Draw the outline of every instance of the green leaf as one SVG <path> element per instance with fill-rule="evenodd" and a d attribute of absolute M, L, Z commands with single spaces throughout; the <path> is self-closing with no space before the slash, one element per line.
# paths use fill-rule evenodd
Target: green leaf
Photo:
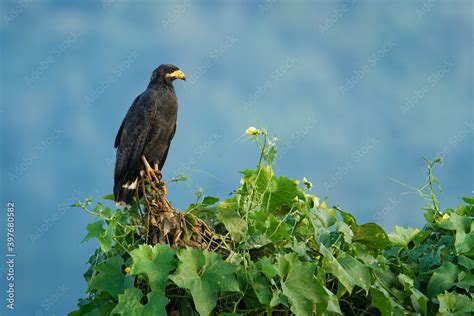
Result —
<path fill-rule="evenodd" d="M 132 268 L 130 274 L 134 275 L 143 274 L 147 275 L 150 287 L 157 300 L 169 302 L 165 295 L 165 289 L 167 282 L 169 273 L 176 267 L 175 250 L 171 249 L 168 245 L 161 245 L 159 244 L 152 247 L 149 245 L 140 245 L 138 249 L 133 250 L 130 254 L 133 260 Z M 159 312 L 162 313 L 167 313 L 164 309 Z M 161 295 L 161 299 L 157 297 Z"/>
<path fill-rule="evenodd" d="M 336 231 L 341 232 L 343 235 L 344 239 L 346 243 L 350 244 L 352 243 L 352 239 L 354 235 L 354 234 L 350 226 L 343 222 L 339 221 L 337 221 L 335 225 L 335 227 Z"/>
<path fill-rule="evenodd" d="M 390 300 L 383 292 L 376 288 L 372 287 L 370 288 L 371 300 L 371 305 L 375 307 L 381 312 L 382 316 L 391 316 L 392 314 L 392 308 Z"/>
<path fill-rule="evenodd" d="M 219 201 L 219 198 L 212 197 L 210 196 L 206 196 L 203 200 L 201 204 L 204 206 L 207 206 L 212 205 Z"/>
<path fill-rule="evenodd" d="M 217 205 L 216 212 L 216 216 L 224 225 L 230 234 L 233 239 L 238 242 L 242 239 L 243 235 L 245 235 L 247 231 L 247 224 L 245 218 L 239 214 L 235 206 L 228 207 L 229 205 L 224 201 Z"/>
<path fill-rule="evenodd" d="M 114 194 L 110 194 L 102 197 L 104 200 L 108 200 L 113 201 L 115 200 Z"/>
<path fill-rule="evenodd" d="M 123 292 L 125 288 L 129 287 L 132 277 L 123 275 L 125 274 L 122 271 L 123 259 L 119 256 L 115 256 L 108 259 L 104 262 L 98 264 L 94 269 L 98 272 L 91 278 L 87 292 L 95 290 L 108 292 L 112 297 L 117 298 L 118 294 Z"/>
<path fill-rule="evenodd" d="M 420 313 L 422 315 L 427 315 L 427 305 L 428 301 L 427 297 L 416 288 L 414 286 L 414 280 L 408 276 L 404 274 L 399 274 L 398 277 L 399 282 L 404 286 L 405 293 L 410 293 L 410 298 L 412 305 L 416 312 Z"/>
<path fill-rule="evenodd" d="M 93 238 L 97 238 L 98 239 L 105 231 L 103 227 L 104 221 L 102 220 L 98 220 L 91 223 L 90 223 L 86 226 L 87 234 L 82 241 L 82 243 L 83 243 Z"/>
<path fill-rule="evenodd" d="M 330 273 L 339 280 L 339 281 L 350 294 L 356 284 L 356 283 L 352 276 L 347 272 L 341 264 L 326 247 L 322 244 L 320 244 L 320 253 L 324 256 L 323 263 L 323 268 L 325 272 Z"/>
<path fill-rule="evenodd" d="M 139 289 L 135 288 L 130 288 L 125 290 L 123 294 L 118 295 L 118 303 L 116 307 L 112 310 L 111 315 L 118 314 L 122 316 L 137 315 L 142 315 L 144 307 L 140 302 L 143 295 Z"/>
<path fill-rule="evenodd" d="M 327 302 L 328 296 L 323 286 L 319 280 L 315 278 L 314 273 L 316 266 L 311 263 L 306 263 L 300 262 L 295 254 L 287 254 L 277 258 L 277 267 L 281 280 L 283 293 L 288 297 L 291 307 L 291 311 L 297 315 L 313 315 L 317 304 Z"/>
<path fill-rule="evenodd" d="M 283 176 L 278 178 L 274 177 L 271 178 L 271 183 L 265 193 L 262 204 L 266 210 L 272 212 L 285 206 L 287 207 L 291 207 L 293 203 L 295 197 L 304 197 L 303 193 L 298 187 L 298 182 L 294 180 L 291 180 Z"/>
<path fill-rule="evenodd" d="M 262 272 L 267 278 L 269 280 L 273 280 L 271 279 L 279 273 L 273 264 L 271 259 L 267 257 L 263 257 L 261 258 L 260 258 L 257 264 L 259 268 Z"/>
<path fill-rule="evenodd" d="M 209 315 L 216 305 L 217 299 L 217 293 L 225 291 L 240 292 L 239 285 L 234 274 L 238 268 L 235 265 L 224 261 L 218 254 L 196 249 L 186 248 L 178 251 L 179 264 L 176 272 L 169 277 L 178 287 L 190 290 L 196 309 L 200 315 Z"/>
<path fill-rule="evenodd" d="M 456 285 L 460 288 L 462 288 L 469 292 L 471 287 L 474 287 L 474 276 L 473 274 L 469 272 L 461 271 L 458 276 L 458 281 Z"/>
<path fill-rule="evenodd" d="M 463 255 L 462 255 L 458 257 L 458 264 L 464 267 L 469 270 L 474 270 L 474 260 L 471 259 Z"/>
<path fill-rule="evenodd" d="M 355 219 L 352 215 L 352 214 L 342 211 L 339 207 L 335 206 L 333 207 L 340 212 L 342 218 L 344 223 L 351 227 L 352 230 L 355 231 L 357 229 L 358 225 Z"/>
<path fill-rule="evenodd" d="M 336 223 L 336 212 L 334 209 L 330 208 L 318 207 L 316 210 L 310 213 L 310 218 L 316 217 L 326 229 L 330 227 Z"/>
<path fill-rule="evenodd" d="M 144 305 L 143 311 L 141 315 L 142 316 L 166 315 L 166 305 L 168 304 L 169 300 L 164 294 L 156 291 L 153 291 L 147 294 L 148 301 L 146 305 Z M 127 314 L 130 315 L 137 315 L 135 314 Z"/>
<path fill-rule="evenodd" d="M 462 200 L 463 198 L 464 202 L 468 203 L 469 204 L 474 205 L 474 197 L 463 197 Z"/>
<path fill-rule="evenodd" d="M 365 244 L 369 249 L 376 250 L 382 250 L 390 246 L 391 243 L 387 235 L 383 229 L 378 225 L 374 223 L 369 223 L 358 226 L 353 238 L 353 242 L 357 242 Z"/>
<path fill-rule="evenodd" d="M 439 294 L 437 297 L 440 303 L 439 312 L 443 314 L 454 315 L 468 315 L 474 313 L 474 304 L 468 296 L 456 293 L 445 292 L 444 294 Z"/>
<path fill-rule="evenodd" d="M 370 275 L 369 270 L 366 266 L 356 259 L 346 253 L 342 252 L 337 258 L 337 260 L 352 279 L 354 284 L 360 287 L 365 290 L 367 295 L 371 284 L 371 279 Z"/>
<path fill-rule="evenodd" d="M 444 262 L 442 266 L 435 270 L 428 283 L 427 288 L 427 297 L 432 298 L 438 294 L 443 292 L 449 289 L 454 285 L 457 278 L 459 272 L 459 268 L 451 262 Z"/>
<path fill-rule="evenodd" d="M 107 252 L 111 249 L 112 245 L 112 239 L 115 228 L 116 222 L 107 222 L 106 229 L 103 228 L 104 222 L 103 220 L 98 220 L 91 223 L 86 226 L 87 234 L 82 241 L 82 243 L 94 238 L 98 239 L 102 252 Z"/>
<path fill-rule="evenodd" d="M 270 282 L 261 274 L 258 275 L 258 276 L 253 279 L 251 285 L 260 303 L 264 305 L 269 305 L 272 297 L 272 294 Z"/>
<path fill-rule="evenodd" d="M 407 246 L 420 231 L 416 228 L 410 228 L 412 227 L 404 228 L 396 225 L 393 231 L 388 236 L 393 245 L 402 246 Z"/>

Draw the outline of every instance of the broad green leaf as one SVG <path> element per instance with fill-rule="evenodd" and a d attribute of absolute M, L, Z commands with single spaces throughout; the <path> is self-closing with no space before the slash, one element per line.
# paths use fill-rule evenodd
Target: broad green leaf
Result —
<path fill-rule="evenodd" d="M 258 275 L 258 276 L 253 279 L 251 285 L 260 303 L 266 305 L 270 305 L 270 303 L 272 296 L 271 285 L 267 278 L 261 274 Z"/>
<path fill-rule="evenodd" d="M 464 232 L 460 231 L 456 231 L 456 237 L 455 246 L 458 254 L 465 254 L 474 257 L 474 233 L 472 230 L 470 233 L 466 234 Z"/>
<path fill-rule="evenodd" d="M 456 293 L 445 292 L 445 293 L 436 295 L 440 303 L 439 312 L 443 314 L 452 315 L 471 315 L 474 311 L 474 303 L 468 296 Z"/>
<path fill-rule="evenodd" d="M 342 211 L 339 207 L 335 206 L 333 207 L 340 212 L 342 218 L 344 223 L 351 227 L 351 228 L 355 232 L 358 226 L 358 225 L 355 219 L 352 214 Z"/>
<path fill-rule="evenodd" d="M 370 288 L 371 300 L 371 305 L 375 307 L 381 312 L 382 316 L 391 316 L 392 314 L 392 308 L 390 300 L 383 292 L 376 288 L 372 287 Z"/>
<path fill-rule="evenodd" d="M 468 203 L 469 204 L 474 205 L 474 197 L 463 197 L 462 200 L 463 198 L 464 202 Z"/>
<path fill-rule="evenodd" d="M 318 219 L 325 228 L 329 228 L 330 227 L 336 223 L 336 210 L 331 208 L 327 208 L 319 207 L 318 208 L 310 213 L 310 217 L 312 218 L 313 216 Z"/>
<path fill-rule="evenodd" d="M 82 243 L 94 238 L 98 239 L 101 248 L 103 252 L 107 252 L 111 249 L 112 243 L 112 239 L 116 224 L 113 222 L 108 222 L 105 229 L 103 228 L 104 222 L 103 220 L 96 220 L 86 226 L 87 234 L 82 241 Z"/>
<path fill-rule="evenodd" d="M 422 315 L 427 315 L 427 305 L 428 301 L 427 297 L 423 294 L 416 288 L 414 286 L 414 280 L 408 276 L 404 274 L 399 274 L 398 277 L 399 282 L 404 286 L 404 290 L 406 293 L 410 293 L 410 298 L 412 305 L 416 312 L 420 313 Z"/>
<path fill-rule="evenodd" d="M 273 280 L 271 279 L 279 273 L 273 264 L 271 259 L 267 257 L 263 257 L 261 258 L 260 258 L 257 264 L 259 268 L 262 272 L 267 278 L 269 280 Z"/>
<path fill-rule="evenodd" d="M 191 292 L 196 308 L 200 315 L 209 315 L 216 305 L 217 299 L 217 294 L 224 291 L 239 292 L 239 285 L 234 274 L 237 269 L 236 265 L 223 261 L 220 255 L 203 250 L 188 248 L 178 250 L 179 265 L 176 271 L 170 278 L 178 287 L 187 289 Z"/>
<path fill-rule="evenodd" d="M 225 208 L 223 203 L 220 203 L 216 209 L 216 216 L 224 225 L 230 234 L 233 239 L 238 242 L 242 239 L 242 236 L 246 234 L 247 230 L 247 224 L 245 218 L 238 213 L 237 209 L 233 208 Z"/>
<path fill-rule="evenodd" d="M 337 221 L 335 225 L 335 229 L 343 234 L 344 239 L 346 243 L 350 244 L 352 243 L 352 239 L 354 235 L 353 231 L 351 230 L 350 226 L 343 222 L 339 221 Z"/>
<path fill-rule="evenodd" d="M 147 275 L 150 287 L 154 295 L 160 295 L 167 301 L 168 301 L 165 296 L 165 289 L 167 282 L 169 273 L 176 267 L 175 250 L 171 249 L 168 245 L 161 245 L 159 244 L 154 246 L 146 245 L 140 245 L 138 249 L 133 250 L 130 254 L 133 260 L 132 268 L 130 274 L 135 275 L 143 274 Z"/>
<path fill-rule="evenodd" d="M 455 283 L 457 279 L 459 271 L 458 267 L 452 263 L 448 262 L 444 262 L 442 266 L 435 270 L 428 283 L 427 288 L 427 297 L 431 298 L 442 292 L 451 288 Z"/>
<path fill-rule="evenodd" d="M 348 254 L 343 252 L 337 258 L 337 260 L 348 274 L 353 280 L 354 284 L 360 287 L 365 290 L 367 295 L 371 284 L 371 279 L 370 275 L 369 270 L 366 266 L 356 259 Z"/>
<path fill-rule="evenodd" d="M 317 304 L 327 301 L 328 295 L 319 280 L 315 278 L 314 273 L 316 266 L 311 263 L 306 263 L 300 262 L 295 254 L 288 254 L 277 258 L 277 266 L 281 280 L 283 293 L 288 297 L 291 307 L 291 311 L 297 315 L 313 315 Z"/>
<path fill-rule="evenodd" d="M 474 276 L 473 274 L 469 272 L 461 271 L 458 276 L 458 281 L 456 285 L 461 288 L 465 289 L 468 293 L 470 290 L 470 288 L 474 287 Z"/>
<path fill-rule="evenodd" d="M 462 255 L 458 257 L 458 265 L 460 265 L 464 267 L 469 270 L 474 270 L 474 260 L 467 257 L 463 255 Z"/>
<path fill-rule="evenodd" d="M 96 290 L 108 292 L 112 296 L 116 299 L 118 294 L 123 292 L 125 288 L 129 286 L 131 277 L 129 276 L 125 276 L 122 269 L 123 259 L 119 256 L 115 256 L 106 260 L 105 262 L 97 264 L 95 268 L 97 272 L 91 279 L 89 284 L 88 291 Z"/>
<path fill-rule="evenodd" d="M 264 196 L 262 204 L 267 211 L 272 212 L 279 209 L 284 206 L 291 207 L 294 201 L 295 197 L 304 197 L 303 193 L 298 187 L 298 181 L 291 180 L 283 176 L 278 178 L 272 177 L 271 182 Z"/>
<path fill-rule="evenodd" d="M 350 294 L 356 284 L 356 283 L 352 276 L 350 275 L 328 249 L 322 244 L 320 244 L 320 253 L 324 256 L 323 263 L 323 268 L 325 272 L 330 273 L 339 280 L 339 281 Z"/>
<path fill-rule="evenodd" d="M 114 194 L 110 194 L 102 197 L 104 200 L 108 200 L 113 201 L 115 200 Z"/>
<path fill-rule="evenodd" d="M 82 243 L 86 242 L 92 238 L 96 238 L 98 239 L 105 231 L 103 227 L 104 221 L 102 220 L 97 220 L 91 223 L 90 223 L 86 226 L 87 234 L 82 241 Z"/>
<path fill-rule="evenodd" d="M 116 223 L 111 221 L 110 222 L 106 222 L 107 224 L 105 231 L 102 235 L 98 237 L 99 243 L 101 248 L 104 253 L 108 252 L 111 248 L 112 246 L 113 236 L 115 231 Z"/>
<path fill-rule="evenodd" d="M 135 288 L 126 289 L 124 293 L 118 295 L 118 303 L 114 309 L 112 310 L 111 315 L 118 314 L 122 316 L 137 315 L 142 315 L 144 307 L 140 302 L 143 295 L 139 289 Z"/>
<path fill-rule="evenodd" d="M 403 246 L 407 246 L 420 231 L 416 228 L 410 228 L 412 227 L 404 228 L 396 225 L 393 230 L 392 233 L 388 234 L 388 236 L 393 245 Z"/>
<path fill-rule="evenodd" d="M 390 246 L 391 243 L 387 235 L 383 229 L 378 225 L 374 223 L 366 223 L 368 224 L 359 225 L 355 233 L 353 238 L 353 242 L 357 242 L 365 244 L 369 249 L 376 250 L 382 250 Z"/>
<path fill-rule="evenodd" d="M 255 183 L 257 191 L 262 194 L 268 190 L 269 188 L 270 182 L 273 176 L 273 171 L 269 166 L 263 165 L 259 170 L 256 175 L 256 179 Z"/>
<path fill-rule="evenodd" d="M 219 198 L 212 197 L 210 196 L 206 196 L 201 203 L 203 206 L 207 206 L 212 205 L 219 201 Z"/>
<path fill-rule="evenodd" d="M 169 300 L 164 294 L 157 291 L 152 291 L 147 295 L 148 301 L 146 305 L 145 304 L 141 316 L 149 316 L 162 315 L 166 315 L 166 305 L 168 304 Z M 136 315 L 134 314 L 128 314 L 131 315 Z"/>

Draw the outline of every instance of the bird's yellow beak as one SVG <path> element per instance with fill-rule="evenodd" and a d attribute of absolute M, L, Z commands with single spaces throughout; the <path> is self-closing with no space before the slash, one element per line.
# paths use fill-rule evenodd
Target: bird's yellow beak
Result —
<path fill-rule="evenodd" d="M 185 75 L 181 70 L 177 70 L 167 75 L 168 76 L 176 79 L 180 79 L 185 80 L 186 78 L 185 79 Z"/>

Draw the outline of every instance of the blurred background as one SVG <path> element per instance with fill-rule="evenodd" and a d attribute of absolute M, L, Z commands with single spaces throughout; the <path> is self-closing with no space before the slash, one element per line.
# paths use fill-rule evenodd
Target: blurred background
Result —
<path fill-rule="evenodd" d="M 145 89 L 153 69 L 163 62 L 178 65 L 187 75 L 187 82 L 174 82 L 180 105 L 177 131 L 163 172 L 166 179 L 185 174 L 189 181 L 168 185 L 169 197 L 174 205 L 182 209 L 195 200 L 194 192 L 201 188 L 209 195 L 224 198 L 239 184 L 239 170 L 254 167 L 258 157 L 257 148 L 242 135 L 247 127 L 265 128 L 280 140 L 280 154 L 277 161 L 278 174 L 297 179 L 307 178 L 313 182 L 315 194 L 354 214 L 359 222 L 375 221 L 389 231 L 396 225 L 422 227 L 425 201 L 402 183 L 417 188 L 423 185 L 426 175 L 423 158 L 444 157 L 444 165 L 436 170 L 443 188 L 441 207 L 454 207 L 474 189 L 473 142 L 474 119 L 473 104 L 473 1 L 301 1 L 265 0 L 250 2 L 172 1 L 50 1 L 20 0 L 1 2 L 1 128 L 1 198 L 4 210 L 8 201 L 14 201 L 16 209 L 16 308 L 13 315 L 63 315 L 75 308 L 78 298 L 83 297 L 86 286 L 82 276 L 86 268 L 85 262 L 97 245 L 92 242 L 81 245 L 90 216 L 69 204 L 91 195 L 97 199 L 112 192 L 114 155 L 113 142 L 119 126 L 133 99 Z M 3 258 L 0 264 L 2 303 L 5 297 L 6 264 Z M 1 231 L 6 225 L 6 210 L 0 218 Z M 5 253 L 5 236 L 2 232 L 0 250 Z M 3 302 L 1 314 L 7 314 Z"/>

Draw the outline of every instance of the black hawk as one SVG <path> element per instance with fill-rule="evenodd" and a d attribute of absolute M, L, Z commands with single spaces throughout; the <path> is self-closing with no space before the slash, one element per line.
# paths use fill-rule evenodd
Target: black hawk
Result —
<path fill-rule="evenodd" d="M 158 166 L 160 172 L 166 160 L 171 141 L 175 133 L 178 107 L 177 97 L 172 83 L 176 79 L 185 80 L 185 75 L 178 67 L 168 64 L 163 64 L 153 71 L 150 81 L 146 90 L 135 98 L 119 129 L 115 140 L 116 158 L 114 177 L 114 194 L 116 203 L 120 205 L 130 205 L 136 190 L 139 174 L 145 167 L 142 156 L 148 161 L 151 166 Z"/>

